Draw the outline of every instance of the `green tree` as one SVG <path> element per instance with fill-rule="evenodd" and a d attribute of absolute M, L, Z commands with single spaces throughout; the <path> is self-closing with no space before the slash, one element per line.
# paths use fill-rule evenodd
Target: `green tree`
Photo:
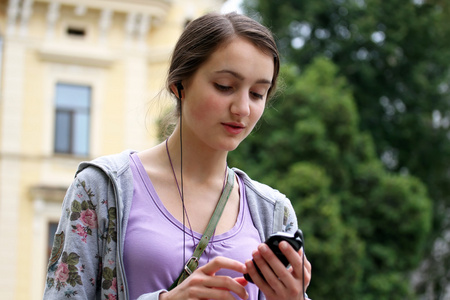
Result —
<path fill-rule="evenodd" d="M 449 90 L 450 38 L 450 2 L 439 0 L 301 0 L 284 0 L 280 1 L 262 0 L 246 0 L 248 14 L 257 16 L 274 31 L 285 60 L 303 68 L 312 62 L 316 56 L 327 56 L 338 66 L 339 73 L 346 78 L 354 92 L 357 110 L 360 117 L 359 128 L 373 136 L 377 156 L 382 158 L 384 167 L 396 173 L 408 173 L 417 177 L 425 184 L 433 202 L 433 224 L 431 233 L 428 238 L 429 253 L 433 253 L 432 245 L 445 240 L 443 236 L 450 228 L 447 213 L 450 207 L 450 95 Z M 434 285 L 435 294 L 439 295 L 450 282 L 442 265 L 450 266 L 450 253 L 446 252 L 436 257 L 429 254 L 424 276 L 427 285 Z"/>
<path fill-rule="evenodd" d="M 282 73 L 286 89 L 275 102 L 273 108 L 266 111 L 257 131 L 250 135 L 237 151 L 230 154 L 230 164 L 244 168 L 250 175 L 278 188 L 291 199 L 299 217 L 299 224 L 305 235 L 305 250 L 313 266 L 313 280 L 307 293 L 314 299 L 332 299 L 338 297 L 353 299 L 402 299 L 410 294 L 405 273 L 417 265 L 420 258 L 423 244 L 430 227 L 430 201 L 426 194 L 426 189 L 420 181 L 408 175 L 394 175 L 385 170 L 376 155 L 371 137 L 358 129 L 359 120 L 352 92 L 345 78 L 338 76 L 337 68 L 329 59 L 319 58 L 300 73 L 297 67 L 283 66 Z"/>

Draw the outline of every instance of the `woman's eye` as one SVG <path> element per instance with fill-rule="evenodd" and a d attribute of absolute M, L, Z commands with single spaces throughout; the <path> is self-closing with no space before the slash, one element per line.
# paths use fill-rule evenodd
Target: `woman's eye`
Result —
<path fill-rule="evenodd" d="M 263 99 L 265 97 L 263 95 L 253 92 L 251 92 L 251 95 L 255 98 L 259 99 Z"/>
<path fill-rule="evenodd" d="M 231 87 L 222 85 L 217 83 L 215 83 L 216 90 L 217 88 L 220 92 L 221 91 L 225 92 L 231 90 Z"/>

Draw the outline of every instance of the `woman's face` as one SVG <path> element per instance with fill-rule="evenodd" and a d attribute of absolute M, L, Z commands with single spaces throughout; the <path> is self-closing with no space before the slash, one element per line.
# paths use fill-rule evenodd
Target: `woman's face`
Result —
<path fill-rule="evenodd" d="M 214 150 L 230 151 L 235 149 L 248 135 L 252 130 L 264 111 L 268 91 L 271 86 L 274 70 L 273 57 L 264 53 L 247 40 L 240 38 L 235 38 L 224 46 L 217 49 L 201 67 L 187 80 L 183 81 L 184 86 L 182 103 L 183 133 L 190 142 L 199 143 L 201 147 L 205 146 Z"/>

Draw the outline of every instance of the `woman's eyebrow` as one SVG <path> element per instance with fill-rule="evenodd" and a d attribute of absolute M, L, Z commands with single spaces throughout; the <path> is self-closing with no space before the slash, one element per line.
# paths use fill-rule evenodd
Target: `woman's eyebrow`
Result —
<path fill-rule="evenodd" d="M 244 80 L 245 78 L 244 76 L 237 72 L 227 69 L 224 69 L 214 72 L 218 74 L 225 73 L 227 73 L 233 75 L 231 76 L 235 77 L 240 80 Z M 255 82 L 257 83 L 268 84 L 270 84 L 271 86 L 272 82 L 271 80 L 263 79 L 259 79 Z"/>

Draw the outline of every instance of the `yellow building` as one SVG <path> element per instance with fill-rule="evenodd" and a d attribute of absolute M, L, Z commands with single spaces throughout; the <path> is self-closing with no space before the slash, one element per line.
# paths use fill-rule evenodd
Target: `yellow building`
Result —
<path fill-rule="evenodd" d="M 157 143 L 156 123 L 163 105 L 149 105 L 163 87 L 170 52 L 182 29 L 188 21 L 208 11 L 218 11 L 225 0 L 0 0 L 0 225 L 0 299 L 42 299 L 50 243 L 60 214 L 62 199 L 80 161 L 130 148 L 140 150 Z"/>

